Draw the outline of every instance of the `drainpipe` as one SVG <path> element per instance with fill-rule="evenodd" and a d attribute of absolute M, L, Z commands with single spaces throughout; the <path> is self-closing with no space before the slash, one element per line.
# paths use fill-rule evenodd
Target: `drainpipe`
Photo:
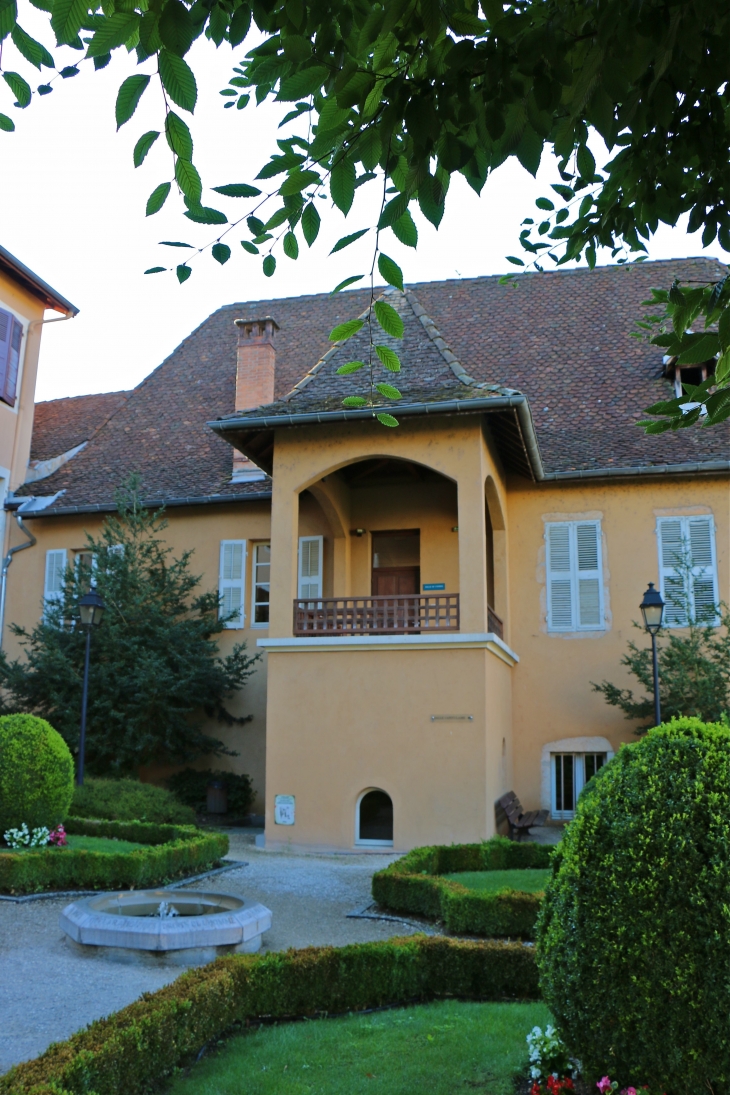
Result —
<path fill-rule="evenodd" d="M 64 492 L 60 491 L 53 495 L 42 498 L 30 497 L 23 501 L 16 512 L 16 520 L 21 531 L 27 538 L 27 542 L 10 548 L 2 562 L 2 568 L 0 572 L 0 651 L 2 647 L 8 571 L 14 555 L 16 553 L 36 545 L 37 541 L 23 521 L 23 513 L 37 513 L 47 508 Z"/>

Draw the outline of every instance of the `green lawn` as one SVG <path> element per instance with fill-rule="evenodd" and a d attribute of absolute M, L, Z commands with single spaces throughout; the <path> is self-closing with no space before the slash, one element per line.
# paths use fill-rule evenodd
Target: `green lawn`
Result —
<path fill-rule="evenodd" d="M 457 872 L 440 876 L 455 881 L 470 889 L 486 892 L 495 892 L 507 888 L 530 893 L 543 892 L 551 873 L 549 869 L 515 869 L 511 870 L 478 871 L 470 872 Z"/>
<path fill-rule="evenodd" d="M 76 850 L 83 850 L 97 852 L 123 853 L 137 850 L 148 846 L 139 843 L 108 838 L 72 834 L 67 837 L 67 847 Z M 56 849 L 51 846 L 45 846 L 50 852 L 62 854 L 64 849 Z M 0 853 L 13 851 L 15 850 L 5 847 L 0 847 Z M 22 851 L 37 851 L 41 849 L 18 849 Z"/>
<path fill-rule="evenodd" d="M 471 1090 L 491 1095 L 512 1095 L 514 1073 L 527 1066 L 526 1036 L 535 1024 L 545 1027 L 551 1016 L 542 1003 L 472 1003 L 453 1000 L 371 1014 L 289 1023 L 264 1027 L 231 1037 L 219 1050 L 173 1080 L 165 1095 L 418 1095 L 453 1095 Z"/>

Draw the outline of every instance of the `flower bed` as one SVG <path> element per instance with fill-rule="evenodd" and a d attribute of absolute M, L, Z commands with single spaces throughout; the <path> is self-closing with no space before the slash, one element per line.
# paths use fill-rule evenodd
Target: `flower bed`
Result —
<path fill-rule="evenodd" d="M 372 893 L 376 902 L 384 908 L 403 913 L 409 913 L 444 922 L 447 931 L 457 934 L 473 934 L 491 938 L 508 938 L 533 939 L 535 923 L 542 895 L 511 890 L 494 893 L 477 891 L 440 876 L 461 871 L 481 871 L 548 867 L 553 848 L 545 845 L 513 842 L 501 837 L 479 844 L 423 847 L 416 849 L 372 877 Z"/>
<path fill-rule="evenodd" d="M 192 826 L 165 825 L 137 822 L 100 821 L 68 817 L 65 823 L 65 833 L 102 837 L 141 844 L 146 847 L 132 851 L 100 852 L 74 849 L 68 846 L 56 846 L 8 851 L 0 856 L 0 894 L 24 894 L 61 890 L 97 890 L 153 887 L 185 875 L 198 873 L 215 866 L 228 851 L 228 837 L 219 833 L 202 831 Z"/>
<path fill-rule="evenodd" d="M 176 1068 L 193 1059 L 208 1042 L 218 1039 L 235 1024 L 263 1018 L 285 1019 L 343 1012 L 450 997 L 484 1000 L 539 999 L 537 971 L 532 948 L 510 943 L 470 942 L 416 936 L 337 948 L 310 948 L 260 956 L 234 955 L 182 975 L 175 982 L 48 1049 L 41 1057 L 17 1066 L 0 1079 L 0 1095 L 142 1095 Z"/>

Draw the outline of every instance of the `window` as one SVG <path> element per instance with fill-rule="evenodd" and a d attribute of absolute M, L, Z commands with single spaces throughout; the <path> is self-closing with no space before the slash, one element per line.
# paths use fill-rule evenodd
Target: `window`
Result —
<path fill-rule="evenodd" d="M 665 626 L 684 627 L 688 622 L 688 615 L 697 622 L 716 623 L 717 617 L 718 590 L 713 516 L 703 516 L 658 518 L 657 532 L 659 559 L 660 589 L 666 604 L 664 615 Z"/>
<path fill-rule="evenodd" d="M 393 845 L 393 805 L 390 796 L 382 790 L 373 789 L 362 795 L 357 805 L 356 824 L 356 843 L 370 845 Z"/>
<path fill-rule="evenodd" d="M 253 583 L 253 626 L 268 626 L 269 620 L 270 588 L 270 544 L 257 544 L 254 550 Z"/>
<path fill-rule="evenodd" d="M 585 785 L 606 762 L 606 753 L 560 753 L 552 755 L 552 767 L 553 771 L 551 816 L 556 819 L 571 819 L 574 815 L 578 796 Z"/>
<path fill-rule="evenodd" d="M 88 592 L 91 587 L 95 584 L 96 577 L 97 563 L 94 552 L 84 550 L 75 552 L 74 561 L 74 567 L 79 581 L 83 580 L 84 592 Z"/>
<path fill-rule="evenodd" d="M 23 330 L 22 324 L 10 313 L 0 308 L 0 399 L 12 407 L 16 403 L 17 386 Z"/>
<path fill-rule="evenodd" d="M 546 528 L 547 562 L 548 631 L 602 630 L 605 625 L 604 621 L 600 522 L 596 521 L 547 523 Z"/>
<path fill-rule="evenodd" d="M 64 580 L 67 563 L 67 552 L 63 549 L 46 551 L 46 559 L 44 589 L 44 607 L 63 601 Z"/>
<path fill-rule="evenodd" d="M 318 599 L 322 598 L 322 579 L 323 539 L 322 535 L 312 537 L 299 537 L 299 558 L 298 597 L 303 600 Z"/>
<path fill-rule="evenodd" d="M 223 625 L 229 629 L 240 629 L 244 627 L 244 593 L 246 546 L 246 540 L 221 540 L 220 552 L 219 595 L 221 599 L 220 617 L 232 617 Z"/>

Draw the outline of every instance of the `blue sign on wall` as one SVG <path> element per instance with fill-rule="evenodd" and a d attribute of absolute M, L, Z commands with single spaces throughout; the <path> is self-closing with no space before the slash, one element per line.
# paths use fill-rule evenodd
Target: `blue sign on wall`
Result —
<path fill-rule="evenodd" d="M 445 590 L 445 583 L 423 583 L 423 591 L 432 591 Z"/>

